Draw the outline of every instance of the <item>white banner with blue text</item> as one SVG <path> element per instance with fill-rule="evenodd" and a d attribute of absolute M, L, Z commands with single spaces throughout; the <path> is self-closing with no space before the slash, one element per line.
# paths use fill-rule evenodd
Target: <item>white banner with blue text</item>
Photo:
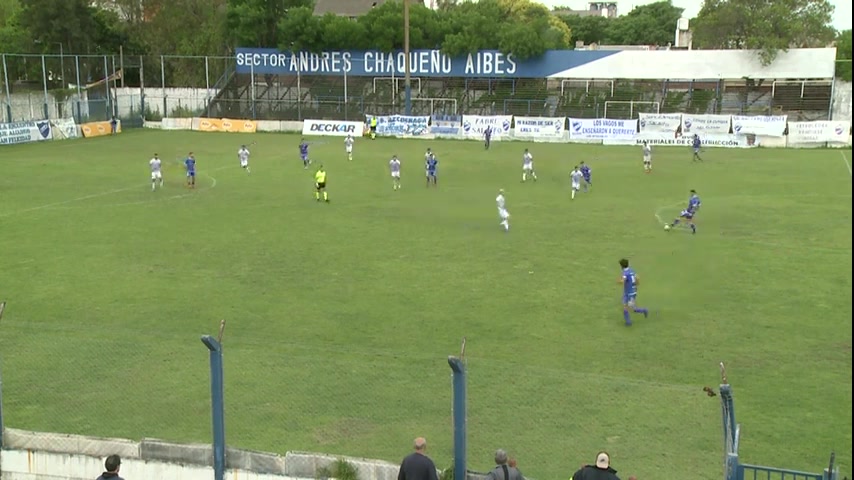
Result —
<path fill-rule="evenodd" d="M 482 139 L 487 127 L 491 127 L 491 139 L 500 139 L 508 137 L 511 133 L 512 119 L 512 115 L 491 116 L 463 115 L 462 124 L 462 133 L 465 138 L 477 138 Z"/>
<path fill-rule="evenodd" d="M 430 117 L 425 116 L 390 115 L 392 116 L 377 116 L 377 134 L 387 136 L 422 136 L 428 133 Z"/>
<path fill-rule="evenodd" d="M 429 133 L 438 137 L 460 137 L 462 130 L 462 116 L 456 115 L 434 115 L 431 120 L 430 130 Z"/>
<path fill-rule="evenodd" d="M 793 145 L 816 144 L 826 143 L 843 144 L 849 143 L 851 124 L 847 121 L 816 121 L 812 122 L 788 122 L 788 144 Z"/>
<path fill-rule="evenodd" d="M 682 123 L 682 114 L 678 113 L 657 114 L 649 113 L 639 113 L 639 127 L 640 132 L 666 132 L 675 133 Z"/>
<path fill-rule="evenodd" d="M 644 141 L 654 147 L 660 146 L 665 147 L 673 146 L 680 147 L 688 147 L 692 146 L 693 140 L 692 135 L 682 135 L 678 136 L 670 132 L 647 133 L 641 132 L 632 139 L 607 139 L 603 141 L 603 145 L 642 145 Z M 758 146 L 754 136 L 750 136 L 729 134 L 705 134 L 701 136 L 702 147 L 729 148 L 748 148 Z"/>
<path fill-rule="evenodd" d="M 787 124 L 787 115 L 771 116 L 742 116 L 732 115 L 732 130 L 734 134 L 744 135 L 749 134 L 764 136 L 780 137 L 784 136 Z"/>
<path fill-rule="evenodd" d="M 517 139 L 538 139 L 545 140 L 549 139 L 562 140 L 564 139 L 566 117 L 522 117 L 516 116 L 514 119 L 514 137 Z"/>
<path fill-rule="evenodd" d="M 344 137 L 351 135 L 355 137 L 359 137 L 363 136 L 365 126 L 363 122 L 325 120 L 310 120 L 308 119 L 303 121 L 303 126 L 302 135 L 338 136 Z"/>
<path fill-rule="evenodd" d="M 569 118 L 569 136 L 570 140 L 595 140 L 618 139 L 633 139 L 637 132 L 638 120 L 600 119 L 579 119 Z"/>
<path fill-rule="evenodd" d="M 49 140 L 52 138 L 52 129 L 49 121 L 46 120 L 42 121 L 33 121 L 10 123 L 0 124 L 0 145 L 7 145 Z"/>
<path fill-rule="evenodd" d="M 730 134 L 731 122 L 732 117 L 729 115 L 699 115 L 683 114 L 681 128 L 683 136 L 698 134 Z"/>

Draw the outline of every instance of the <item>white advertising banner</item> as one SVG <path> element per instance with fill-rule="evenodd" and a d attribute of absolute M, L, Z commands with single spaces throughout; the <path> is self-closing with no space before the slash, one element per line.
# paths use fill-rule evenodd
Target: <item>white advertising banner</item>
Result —
<path fill-rule="evenodd" d="M 46 120 L 42 121 L 33 121 L 10 123 L 0 124 L 0 145 L 7 145 L 49 140 L 52 138 L 52 129 L 49 121 Z"/>
<path fill-rule="evenodd" d="M 483 138 L 486 127 L 492 127 L 492 139 L 499 139 L 510 135 L 513 115 L 490 116 L 463 115 L 462 124 L 462 133 L 464 137 L 471 138 Z"/>
<path fill-rule="evenodd" d="M 422 136 L 428 133 L 430 118 L 429 116 L 416 116 L 392 115 L 390 116 L 377 116 L 377 134 L 391 136 Z"/>
<path fill-rule="evenodd" d="M 54 140 L 60 140 L 80 137 L 79 129 L 73 118 L 69 118 L 65 119 L 52 120 L 52 135 Z"/>
<path fill-rule="evenodd" d="M 849 136 L 851 125 L 849 121 L 815 121 L 813 122 L 788 122 L 788 143 L 793 145 L 800 144 L 832 143 L 847 144 L 849 140 Z"/>
<path fill-rule="evenodd" d="M 787 124 L 787 115 L 773 116 L 740 116 L 732 115 L 732 127 L 733 133 L 742 135 L 751 134 L 763 136 L 767 136 L 780 137 L 784 136 Z"/>
<path fill-rule="evenodd" d="M 518 139 L 563 139 L 564 135 L 565 117 L 520 117 L 516 116 L 514 120 L 514 137 Z"/>
<path fill-rule="evenodd" d="M 682 114 L 678 113 L 662 114 L 639 113 L 639 118 L 640 132 L 664 132 L 675 133 L 682 123 Z"/>
<path fill-rule="evenodd" d="M 361 122 L 345 121 L 323 120 L 304 120 L 302 134 L 307 135 L 338 136 L 345 137 L 349 135 L 356 137 L 363 137 L 365 125 Z"/>
<path fill-rule="evenodd" d="M 570 140 L 582 140 L 633 139 L 637 133 L 637 120 L 595 119 L 577 119 L 569 118 L 569 134 Z"/>
<path fill-rule="evenodd" d="M 636 145 L 640 146 L 644 141 L 648 142 L 650 146 L 658 146 L 667 147 L 671 146 L 686 147 L 692 146 L 693 139 L 691 135 L 685 135 L 677 136 L 672 133 L 645 133 L 641 132 L 632 139 L 607 139 L 603 141 L 603 145 Z M 727 148 L 748 148 L 758 146 L 755 140 L 755 136 L 751 136 L 728 134 L 706 134 L 701 136 L 701 142 L 703 147 Z"/>
<path fill-rule="evenodd" d="M 682 114 L 682 135 L 685 136 L 696 134 L 729 134 L 730 130 L 732 117 L 729 115 L 698 115 Z"/>

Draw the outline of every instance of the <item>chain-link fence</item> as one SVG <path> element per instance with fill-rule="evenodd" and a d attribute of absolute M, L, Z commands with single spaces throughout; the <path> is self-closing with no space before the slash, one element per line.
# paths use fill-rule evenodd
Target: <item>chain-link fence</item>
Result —
<path fill-rule="evenodd" d="M 6 122 L 74 117 L 78 122 L 105 120 L 117 115 L 127 125 L 139 124 L 142 118 L 155 121 L 167 117 L 206 117 L 267 120 L 300 120 L 311 118 L 360 121 L 366 114 L 385 115 L 406 112 L 406 78 L 392 73 L 399 69 L 366 63 L 365 58 L 349 59 L 349 68 L 332 63 L 342 61 L 309 56 L 305 62 L 295 57 L 285 74 L 259 74 L 250 65 L 239 69 L 237 57 L 25 55 L 3 54 L 0 102 L 5 108 L 0 118 Z M 497 79 L 428 77 L 415 74 L 409 79 L 410 107 L 412 115 L 503 115 L 587 118 L 637 118 L 639 113 L 678 113 L 760 115 L 788 114 L 793 121 L 825 120 L 851 107 L 840 106 L 839 92 L 850 91 L 850 82 L 827 80 L 725 80 L 693 81 L 616 79 L 612 80 L 503 78 Z M 349 71 L 370 72 L 362 76 L 350 75 Z"/>

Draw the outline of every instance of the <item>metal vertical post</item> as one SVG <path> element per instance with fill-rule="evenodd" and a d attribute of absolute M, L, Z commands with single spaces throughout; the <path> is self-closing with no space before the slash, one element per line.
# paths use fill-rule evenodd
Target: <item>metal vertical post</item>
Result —
<path fill-rule="evenodd" d="M 4 428 L 3 413 L 2 390 L 2 372 L 0 372 L 0 450 L 3 446 Z"/>
<path fill-rule="evenodd" d="M 465 480 L 467 472 L 467 442 L 466 407 L 467 403 L 466 396 L 466 368 L 461 355 L 460 359 L 452 356 L 448 357 L 448 362 L 453 374 L 453 401 L 454 445 L 454 476 L 455 480 Z M 463 343 L 463 352 L 464 348 L 465 343 Z"/>
<path fill-rule="evenodd" d="M 410 53 L 410 27 L 409 0 L 403 0 L 404 12 L 404 53 L 405 57 L 404 62 L 405 86 L 405 104 L 404 111 L 407 116 L 411 115 L 411 76 Z"/>
<path fill-rule="evenodd" d="M 43 104 L 44 118 L 45 120 L 49 119 L 49 100 L 47 84 L 46 66 L 45 61 L 45 56 L 41 54 L 41 59 L 43 75 L 44 106 Z"/>
<path fill-rule="evenodd" d="M 62 82 L 62 87 L 64 90 L 67 86 L 67 82 L 65 82 L 65 78 L 64 76 L 65 72 L 64 51 L 63 43 L 62 42 L 58 42 L 60 49 L 61 72 L 60 78 Z"/>
<path fill-rule="evenodd" d="M 348 81 L 347 72 L 345 68 L 344 73 L 344 93 L 343 91 L 344 97 L 344 119 L 345 121 L 349 120 L 348 113 L 348 84 L 347 86 Z"/>
<path fill-rule="evenodd" d="M 300 57 L 298 54 L 296 59 L 297 71 L 297 100 L 298 118 L 299 122 L 303 120 L 301 110 L 301 101 L 302 97 L 301 90 L 301 70 Z M 291 55 L 296 55 L 292 47 Z"/>
<path fill-rule="evenodd" d="M 80 73 L 79 56 L 75 55 L 76 82 L 77 96 L 77 115 L 76 120 L 78 124 L 83 123 L 82 120 L 81 104 L 82 98 L 81 88 Z"/>
<path fill-rule="evenodd" d="M 251 81 L 250 85 L 251 105 L 252 118 L 253 120 L 257 118 L 256 103 L 256 87 L 254 67 L 254 61 L 250 65 L 250 73 Z"/>
<path fill-rule="evenodd" d="M 139 60 L 140 68 L 139 72 L 140 88 L 140 115 L 144 124 L 145 118 L 145 113 L 146 109 L 145 102 L 145 92 L 144 69 L 144 57 L 140 55 Z"/>
<path fill-rule="evenodd" d="M 220 333 L 219 340 L 207 335 L 203 336 L 201 340 L 210 351 L 211 392 L 212 422 L 213 434 L 213 457 L 215 480 L 225 480 L 225 456 L 226 452 L 224 416 L 224 385 L 223 352 Z M 220 332 L 222 332 L 223 322 Z"/>
<path fill-rule="evenodd" d="M 163 109 L 161 117 L 165 119 L 168 115 L 167 108 L 167 102 L 165 80 L 165 65 L 164 56 L 161 55 L 160 60 L 161 58 L 161 83 L 163 102 L 163 106 L 162 104 Z"/>
<path fill-rule="evenodd" d="M 112 105 L 111 112 L 111 117 L 120 118 L 118 104 L 118 97 L 116 77 L 117 76 L 116 65 L 116 61 L 115 56 L 111 56 L 112 68 L 112 73 L 113 81 L 112 79 L 111 100 Z"/>
<path fill-rule="evenodd" d="M 835 101 L 834 97 L 836 89 L 836 81 L 835 77 L 831 82 L 831 89 L 830 100 L 828 110 L 828 120 L 833 120 L 833 109 Z"/>
<path fill-rule="evenodd" d="M 120 69 L 122 73 L 121 80 L 121 87 L 124 88 L 125 86 L 124 78 L 125 74 L 124 70 L 123 51 L 123 45 L 119 45 L 119 51 Z"/>
<path fill-rule="evenodd" d="M 206 116 L 210 117 L 210 108 L 212 100 L 212 97 L 210 89 L 209 61 L 209 56 L 204 56 L 205 64 L 205 77 L 206 89 L 205 96 L 206 112 L 207 110 Z"/>
<path fill-rule="evenodd" d="M 6 98 L 6 108 L 7 120 L 10 124 L 13 120 L 11 108 L 11 97 L 9 81 L 8 72 L 8 68 L 5 53 L 2 56 L 2 63 L 4 75 L 4 82 Z"/>
<path fill-rule="evenodd" d="M 107 102 L 105 106 L 106 110 L 106 120 L 110 121 L 111 117 L 111 94 L 109 85 L 110 79 L 109 69 L 108 65 L 107 56 L 105 55 L 103 56 L 104 64 L 105 88 L 106 98 L 106 102 Z"/>

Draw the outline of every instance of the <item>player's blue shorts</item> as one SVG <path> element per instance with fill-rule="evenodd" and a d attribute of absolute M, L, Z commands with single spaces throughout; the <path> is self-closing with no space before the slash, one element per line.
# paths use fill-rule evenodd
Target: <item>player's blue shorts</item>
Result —
<path fill-rule="evenodd" d="M 680 214 L 680 216 L 681 218 L 690 219 L 688 220 L 693 219 L 694 215 L 694 213 L 688 210 L 683 210 Z"/>
<path fill-rule="evenodd" d="M 434 170 L 429 170 L 426 172 L 426 176 L 429 177 L 436 177 L 436 171 Z"/>
<path fill-rule="evenodd" d="M 585 176 L 584 179 L 585 182 L 589 184 L 593 182 L 591 182 L 591 177 L 589 176 Z"/>
<path fill-rule="evenodd" d="M 695 153 L 699 153 L 700 149 L 700 147 L 693 147 L 694 154 Z"/>
<path fill-rule="evenodd" d="M 634 293 L 623 294 L 622 301 L 623 305 L 631 305 L 635 304 L 637 294 L 636 292 Z"/>
<path fill-rule="evenodd" d="M 195 177 L 195 171 L 188 171 L 187 173 L 187 177 Z"/>
<path fill-rule="evenodd" d="M 308 154 L 301 154 L 301 159 L 302 161 L 306 161 L 308 158 Z"/>

